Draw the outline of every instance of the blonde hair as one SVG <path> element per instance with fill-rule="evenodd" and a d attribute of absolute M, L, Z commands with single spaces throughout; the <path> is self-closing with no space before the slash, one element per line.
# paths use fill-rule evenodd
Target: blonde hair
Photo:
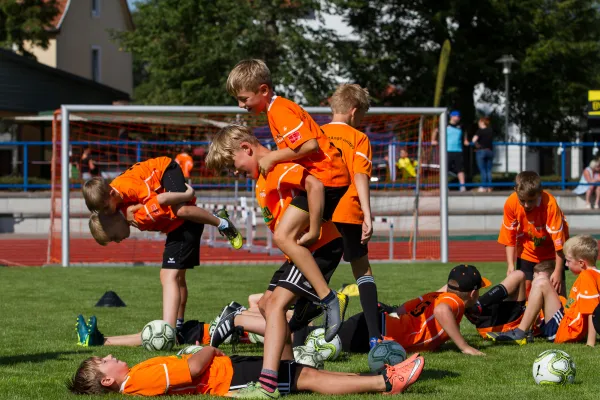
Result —
<path fill-rule="evenodd" d="M 586 261 L 591 266 L 595 266 L 598 255 L 598 241 L 589 235 L 578 235 L 567 240 L 563 249 L 564 253 L 573 258 Z"/>
<path fill-rule="evenodd" d="M 242 91 L 248 91 L 257 92 L 261 84 L 266 84 L 272 90 L 272 86 L 271 73 L 264 61 L 256 59 L 247 59 L 239 62 L 232 70 L 229 74 L 226 85 L 226 89 L 230 95 L 235 96 Z"/>
<path fill-rule="evenodd" d="M 100 371 L 99 366 L 103 360 L 99 357 L 94 356 L 87 359 L 82 362 L 73 377 L 66 382 L 67 389 L 74 394 L 84 395 L 101 394 L 110 392 L 109 388 L 102 385 L 101 381 L 104 377 L 104 374 Z"/>
<path fill-rule="evenodd" d="M 540 176 L 536 172 L 530 171 L 523 171 L 516 176 L 515 183 L 515 190 L 518 195 L 532 196 L 541 193 L 542 189 Z"/>
<path fill-rule="evenodd" d="M 534 268 L 534 273 L 540 273 L 551 274 L 554 272 L 555 268 L 555 260 L 545 260 L 547 261 L 542 261 L 535 265 Z"/>
<path fill-rule="evenodd" d="M 592 159 L 589 164 L 589 167 L 593 169 L 594 169 L 600 164 L 600 160 L 596 159 Z"/>
<path fill-rule="evenodd" d="M 235 152 L 241 149 L 241 143 L 247 142 L 253 145 L 260 145 L 258 139 L 254 136 L 249 128 L 239 125 L 230 125 L 221 129 L 213 139 L 212 143 L 210 144 L 208 153 L 206 159 L 206 167 L 212 170 L 217 171 L 233 167 Z"/>
<path fill-rule="evenodd" d="M 341 84 L 335 91 L 330 100 L 330 105 L 334 114 L 346 114 L 350 113 L 351 109 L 354 108 L 361 112 L 367 112 L 370 106 L 369 95 L 368 90 L 357 84 Z"/>
<path fill-rule="evenodd" d="M 86 205 L 91 212 L 100 212 L 104 210 L 107 201 L 110 197 L 111 188 L 107 181 L 100 177 L 94 177 L 84 183 L 82 190 L 83 195 Z"/>
<path fill-rule="evenodd" d="M 124 217 L 118 212 L 111 214 L 104 214 L 94 213 L 90 216 L 89 225 L 90 232 L 98 244 L 105 246 L 114 240 L 114 235 L 115 229 L 124 228 L 130 229 Z M 112 233 L 107 232 L 106 226 L 112 229 Z"/>

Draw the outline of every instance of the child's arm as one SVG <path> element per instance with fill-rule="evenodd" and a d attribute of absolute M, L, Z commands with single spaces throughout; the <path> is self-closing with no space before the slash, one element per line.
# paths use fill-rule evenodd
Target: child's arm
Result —
<path fill-rule="evenodd" d="M 293 149 L 289 147 L 284 148 L 273 151 L 261 158 L 259 162 L 259 170 L 262 175 L 264 175 L 273 169 L 274 165 L 282 162 L 291 161 L 302 158 L 308 155 L 319 151 L 319 146 L 316 139 L 310 139 L 299 146 Z"/>
<path fill-rule="evenodd" d="M 309 231 L 302 236 L 297 242 L 299 245 L 307 247 L 317 241 L 320 235 L 324 206 L 325 193 L 324 192 L 324 186 L 318 179 L 311 175 L 307 175 L 305 180 L 304 187 L 307 193 L 309 213 Z"/>
<path fill-rule="evenodd" d="M 214 347 L 206 346 L 201 350 L 193 355 L 187 360 L 190 371 L 190 374 L 193 379 L 203 374 L 206 370 L 211 364 L 214 357 L 219 356 L 224 356 L 225 354 L 221 351 Z"/>
<path fill-rule="evenodd" d="M 506 257 L 507 263 L 507 276 L 511 274 L 515 269 L 515 264 L 514 266 L 515 260 L 515 247 L 513 246 L 505 246 Z"/>
<path fill-rule="evenodd" d="M 514 206 L 513 202 L 517 201 L 516 198 L 511 196 L 505 202 L 503 214 L 503 219 L 498 239 L 499 243 L 505 246 L 507 265 L 507 276 L 515 270 L 515 251 L 517 231 L 518 222 L 515 215 Z"/>
<path fill-rule="evenodd" d="M 593 319 L 593 314 L 589 314 L 587 318 L 588 318 L 588 327 L 587 340 L 586 345 L 588 346 L 595 347 L 597 333 L 594 326 Z"/>
<path fill-rule="evenodd" d="M 461 351 L 465 354 L 481 356 L 485 354 L 469 345 L 461 334 L 459 326 L 453 314 L 451 307 L 443 303 L 436 306 L 434 310 L 434 316 L 449 336 Z"/>
<path fill-rule="evenodd" d="M 361 241 L 362 244 L 366 244 L 370 239 L 373 233 L 372 218 L 370 202 L 370 194 L 369 179 L 368 175 L 361 173 L 354 174 L 354 181 L 357 191 L 361 207 L 364 214 Z"/>
<path fill-rule="evenodd" d="M 563 273 L 564 264 L 564 260 L 565 256 L 562 250 L 557 250 L 555 257 L 555 269 L 550 278 L 552 284 L 557 293 L 561 294 L 562 288 L 565 284 L 562 279 Z"/>
<path fill-rule="evenodd" d="M 158 203 L 161 205 L 176 205 L 181 203 L 185 203 L 193 199 L 195 195 L 195 192 L 193 188 L 187 184 L 186 185 L 187 189 L 186 192 L 166 192 L 158 194 L 157 197 Z"/>

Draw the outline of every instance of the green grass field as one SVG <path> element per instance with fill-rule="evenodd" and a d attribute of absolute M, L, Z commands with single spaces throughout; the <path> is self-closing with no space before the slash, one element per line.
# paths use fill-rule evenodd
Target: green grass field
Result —
<path fill-rule="evenodd" d="M 72 374 L 83 359 L 92 355 L 105 355 L 110 353 L 132 365 L 157 354 L 139 348 L 83 348 L 76 346 L 75 317 L 82 312 L 86 318 L 93 314 L 98 317 L 100 331 L 109 335 L 137 333 L 149 321 L 161 317 L 161 288 L 157 268 L 136 267 L 132 268 L 44 268 L 0 269 L 0 398 L 19 399 L 61 399 L 69 396 L 63 382 Z M 468 321 L 462 320 L 461 329 L 468 342 L 486 353 L 486 357 L 463 356 L 452 343 L 446 343 L 439 352 L 425 354 L 426 366 L 420 380 L 402 395 L 406 398 L 435 399 L 544 399 L 551 398 L 598 399 L 600 388 L 598 373 L 600 362 L 598 350 L 581 345 L 555 345 L 538 341 L 525 347 L 495 346 L 482 340 Z M 240 267 L 199 267 L 188 273 L 189 298 L 186 318 L 210 321 L 231 299 L 247 304 L 248 294 L 263 291 L 275 267 L 269 266 L 244 266 Z M 444 284 L 450 267 L 437 264 L 401 264 L 397 265 L 374 265 L 380 300 L 393 304 L 400 303 L 418 295 L 438 288 Z M 540 387 L 533 383 L 531 368 L 536 355 L 549 348 L 557 348 L 567 351 L 577 363 L 577 382 L 567 387 L 554 388 Z M 325 368 L 339 371 L 368 372 L 366 355 L 349 355 L 341 361 L 327 363 Z M 115 290 L 128 306 L 124 308 L 95 308 L 94 304 L 106 290 Z M 478 264 L 480 271 L 495 283 L 499 282 L 506 272 L 503 263 Z M 340 266 L 331 284 L 335 288 L 353 281 L 349 265 Z M 261 348 L 255 345 L 238 345 L 238 354 L 261 354 Z M 352 297 L 349 316 L 360 310 L 359 297 Z M 296 398 L 318 398 L 318 395 L 295 395 Z M 342 396 L 347 399 L 379 395 Z M 223 350 L 228 354 L 232 349 L 224 345 Z M 569 285 L 574 279 L 569 276 Z"/>

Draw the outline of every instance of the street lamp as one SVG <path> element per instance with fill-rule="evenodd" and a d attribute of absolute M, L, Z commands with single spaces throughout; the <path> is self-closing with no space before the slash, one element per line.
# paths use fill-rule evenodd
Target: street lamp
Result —
<path fill-rule="evenodd" d="M 505 77 L 505 142 L 508 143 L 509 141 L 509 82 L 509 76 L 511 72 L 511 64 L 519 62 L 511 55 L 504 55 L 495 61 L 497 63 L 501 63 L 503 67 L 502 72 Z M 506 144 L 505 157 L 505 173 L 508 174 L 508 144 Z"/>

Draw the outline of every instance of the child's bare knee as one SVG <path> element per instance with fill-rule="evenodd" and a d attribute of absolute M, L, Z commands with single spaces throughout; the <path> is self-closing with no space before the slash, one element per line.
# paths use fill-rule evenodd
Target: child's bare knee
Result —
<path fill-rule="evenodd" d="M 523 271 L 519 270 L 515 270 L 510 274 L 511 278 L 512 276 L 519 281 L 525 281 L 526 279 L 525 273 Z"/>
<path fill-rule="evenodd" d="M 542 289 L 548 286 L 550 286 L 550 281 L 548 277 L 542 275 L 535 278 L 532 282 L 532 289 L 535 288 Z"/>

